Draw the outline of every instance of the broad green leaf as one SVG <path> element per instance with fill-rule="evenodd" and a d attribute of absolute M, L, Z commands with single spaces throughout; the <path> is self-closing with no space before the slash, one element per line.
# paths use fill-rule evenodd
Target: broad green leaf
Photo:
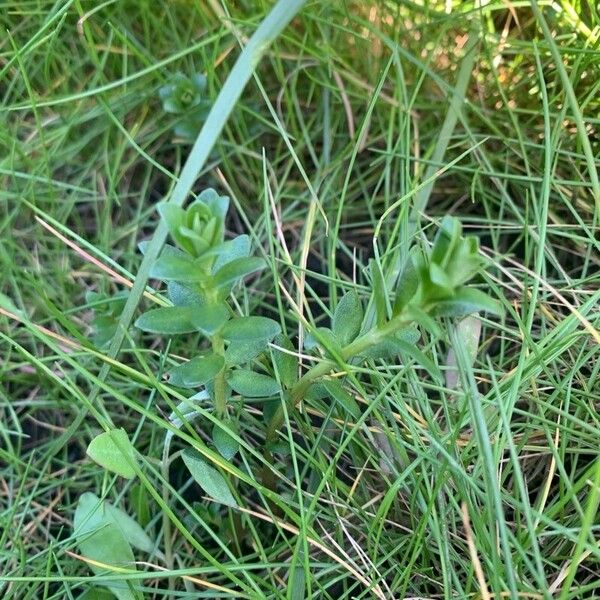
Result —
<path fill-rule="evenodd" d="M 280 325 L 275 321 L 265 317 L 253 316 L 243 317 L 230 320 L 224 326 L 221 332 L 222 337 L 227 341 L 232 342 L 249 342 L 262 340 L 271 341 L 275 336 L 281 332 Z"/>
<path fill-rule="evenodd" d="M 279 393 L 281 389 L 279 383 L 271 377 L 248 370 L 244 369 L 237 369 L 232 371 L 228 379 L 228 383 L 233 390 L 237 393 L 248 398 L 269 397 Z"/>
<path fill-rule="evenodd" d="M 225 362 L 223 357 L 217 354 L 208 354 L 210 355 L 196 357 L 185 363 L 173 369 L 169 373 L 170 378 L 169 381 L 172 385 L 184 387 L 196 387 L 204 385 L 214 379 L 214 378 L 224 366 Z"/>
<path fill-rule="evenodd" d="M 228 506 L 237 507 L 238 505 L 229 488 L 226 480 L 218 470 L 208 464 L 200 454 L 187 448 L 183 453 L 182 457 L 185 464 L 193 478 L 202 488 L 207 494 L 217 501 Z"/>
<path fill-rule="evenodd" d="M 132 465 L 136 463 L 135 451 L 124 429 L 114 429 L 96 436 L 90 443 L 86 452 L 89 457 L 101 466 L 109 471 L 128 479 L 134 478 L 136 473 Z"/>
<path fill-rule="evenodd" d="M 213 266 L 213 273 L 215 273 L 226 264 L 236 259 L 248 257 L 250 253 L 250 249 L 251 245 L 249 236 L 244 234 L 236 237 L 232 240 L 223 243 L 216 249 L 218 252 L 217 257 Z"/>
<path fill-rule="evenodd" d="M 196 328 L 191 321 L 191 317 L 199 310 L 195 307 L 189 306 L 177 306 L 175 307 L 163 307 L 149 310 L 141 315 L 135 322 L 135 326 L 144 331 L 148 332 L 168 335 L 172 335 L 195 332 Z"/>
<path fill-rule="evenodd" d="M 199 307 L 205 305 L 206 301 L 204 297 L 200 292 L 200 291 L 175 281 L 170 281 L 167 285 L 168 296 L 175 306 L 192 306 Z"/>
<path fill-rule="evenodd" d="M 213 280 L 214 285 L 218 288 L 223 288 L 228 290 L 240 280 L 244 277 L 250 274 L 261 270 L 265 268 L 266 264 L 263 259 L 256 257 L 244 257 L 237 258 L 229 262 L 219 269 L 215 274 Z"/>
<path fill-rule="evenodd" d="M 206 280 L 208 276 L 199 263 L 186 256 L 161 255 L 150 269 L 149 277 L 153 278 L 168 281 L 172 280 L 184 282 L 197 282 Z"/>
<path fill-rule="evenodd" d="M 94 494 L 90 492 L 86 492 L 81 496 L 80 503 L 94 521 L 98 519 L 111 523 L 119 528 L 124 538 L 134 547 L 148 553 L 152 552 L 154 548 L 153 542 L 140 525 L 135 520 L 122 510 L 105 500 L 103 501 Z M 93 512 L 96 506 L 97 510 Z"/>
<path fill-rule="evenodd" d="M 342 346 L 346 346 L 356 338 L 360 332 L 364 316 L 362 303 L 356 291 L 348 291 L 342 298 L 335 309 L 332 321 L 332 329 L 334 334 Z"/>
<path fill-rule="evenodd" d="M 136 571 L 133 552 L 129 543 L 118 526 L 107 518 L 103 505 L 93 493 L 83 493 L 79 500 L 74 519 L 74 533 L 81 553 L 84 557 L 96 562 L 110 565 L 105 568 L 95 564 L 88 563 L 90 569 L 97 575 L 105 575 L 111 572 L 110 566 L 124 567 Z M 108 581 L 105 585 L 120 600 L 135 600 L 139 597 L 127 587 L 127 583 L 123 581 L 117 582 Z"/>
<path fill-rule="evenodd" d="M 226 350 L 224 356 L 226 364 L 230 366 L 235 366 L 247 363 L 255 358 L 267 349 L 269 341 L 270 340 L 261 338 L 262 339 L 247 341 L 236 341 L 230 344 Z"/>
<path fill-rule="evenodd" d="M 356 419 L 360 419 L 361 412 L 358 404 L 354 398 L 347 392 L 339 381 L 332 379 L 330 380 L 324 380 L 323 383 L 325 389 L 331 396 L 342 408 Z"/>
<path fill-rule="evenodd" d="M 150 553 L 154 550 L 154 544 L 151 539 L 137 521 L 120 509 L 105 501 L 104 504 L 107 516 L 112 522 L 118 526 L 126 540 L 134 547 L 145 552 Z"/>
<path fill-rule="evenodd" d="M 211 337 L 217 333 L 230 317 L 230 312 L 225 304 L 218 304 L 214 305 L 206 305 L 198 309 L 192 316 L 191 321 L 196 328 L 207 337 Z"/>
<path fill-rule="evenodd" d="M 458 289 L 452 298 L 447 300 L 439 301 L 435 304 L 432 313 L 437 316 L 453 317 L 460 316 L 464 316 L 476 312 L 483 311 L 501 316 L 504 312 L 500 303 L 481 291 L 473 288 L 464 287 Z"/>
<path fill-rule="evenodd" d="M 298 378 L 298 359 L 292 354 L 295 350 L 292 343 L 286 335 L 280 333 L 274 340 L 274 344 L 288 351 L 287 353 L 271 347 L 272 358 L 279 377 L 285 387 L 292 387 Z"/>
<path fill-rule="evenodd" d="M 239 448 L 239 442 L 231 435 L 219 424 L 214 424 L 212 431 L 212 437 L 214 445 L 220 454 L 227 460 L 231 460 L 237 452 Z M 226 424 L 228 429 L 235 431 L 237 429 L 233 421 L 229 420 Z"/>

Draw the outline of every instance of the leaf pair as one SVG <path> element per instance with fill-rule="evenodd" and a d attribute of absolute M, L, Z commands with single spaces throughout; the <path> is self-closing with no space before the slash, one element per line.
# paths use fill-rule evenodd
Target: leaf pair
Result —
<path fill-rule="evenodd" d="M 136 571 L 132 546 L 146 553 L 151 553 L 155 545 L 141 526 L 130 516 L 107 501 L 103 501 L 94 494 L 86 491 L 79 499 L 74 519 L 74 535 L 82 555 L 89 560 L 90 569 L 97 575 L 104 575 L 111 572 L 111 567 L 124 568 L 132 571 Z M 103 583 L 119 600 L 134 600 L 140 597 L 124 581 Z"/>

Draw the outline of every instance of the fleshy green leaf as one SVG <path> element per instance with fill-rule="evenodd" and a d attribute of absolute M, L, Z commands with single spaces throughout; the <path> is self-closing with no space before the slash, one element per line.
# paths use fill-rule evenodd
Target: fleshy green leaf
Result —
<path fill-rule="evenodd" d="M 414 296 L 417 291 L 419 281 L 418 274 L 415 268 L 412 256 L 409 256 L 397 284 L 396 296 L 394 301 L 393 314 L 395 315 L 399 314 Z"/>
<path fill-rule="evenodd" d="M 208 354 L 210 355 L 196 357 L 185 363 L 173 369 L 169 373 L 170 377 L 169 381 L 172 385 L 184 387 L 196 387 L 205 385 L 213 379 L 224 366 L 225 362 L 223 357 L 217 354 Z"/>
<path fill-rule="evenodd" d="M 225 304 L 217 304 L 215 305 L 206 305 L 193 314 L 191 321 L 198 330 L 206 336 L 211 337 L 217 333 L 230 317 L 230 312 Z"/>
<path fill-rule="evenodd" d="M 280 325 L 275 321 L 266 317 L 254 316 L 249 316 L 230 320 L 226 323 L 221 332 L 222 337 L 227 341 L 232 342 L 248 342 L 262 340 L 271 341 L 281 330 Z"/>
<path fill-rule="evenodd" d="M 195 307 L 189 306 L 179 306 L 175 307 L 163 307 L 149 310 L 141 315 L 135 322 L 135 326 L 144 331 L 148 332 L 168 335 L 172 335 L 192 332 L 196 332 L 196 328 L 191 321 L 191 317 L 199 310 Z"/>
<path fill-rule="evenodd" d="M 132 465 L 136 463 L 135 451 L 124 429 L 114 429 L 96 436 L 90 443 L 86 452 L 89 457 L 104 468 L 125 478 L 130 479 L 134 477 L 136 473 Z"/>
<path fill-rule="evenodd" d="M 261 270 L 265 268 L 266 264 L 264 260 L 258 257 L 243 257 L 234 259 L 226 264 L 215 273 L 213 281 L 214 285 L 218 288 L 222 288 L 228 290 L 244 277 L 250 274 Z"/>
<path fill-rule="evenodd" d="M 347 392 L 339 381 L 331 379 L 323 381 L 324 387 L 331 396 L 342 408 L 356 419 L 360 418 L 361 412 L 358 404 L 354 398 Z"/>
<path fill-rule="evenodd" d="M 273 362 L 276 368 L 279 378 L 285 387 L 291 387 L 298 380 L 298 359 L 292 354 L 272 348 L 272 352 Z M 274 339 L 274 343 L 278 346 L 290 352 L 295 352 L 292 343 L 287 336 L 280 334 Z"/>
<path fill-rule="evenodd" d="M 249 236 L 245 235 L 240 235 L 229 241 L 225 242 L 216 248 L 217 256 L 213 268 L 213 273 L 215 273 L 226 264 L 236 259 L 248 257 L 250 253 L 250 249 L 251 245 Z"/>
<path fill-rule="evenodd" d="M 175 306 L 192 306 L 199 307 L 205 305 L 206 301 L 202 294 L 197 290 L 175 281 L 170 281 L 167 285 L 168 296 Z"/>
<path fill-rule="evenodd" d="M 175 256 L 162 254 L 156 261 L 150 270 L 149 277 L 166 281 L 174 280 L 185 282 L 197 282 L 205 280 L 208 276 L 199 263 L 186 256 Z"/>
<path fill-rule="evenodd" d="M 121 529 L 109 518 L 107 518 L 104 506 L 93 493 L 84 493 L 79 499 L 74 518 L 74 532 L 81 554 L 88 559 L 111 566 L 124 567 L 136 571 L 133 553 L 130 544 L 124 536 Z M 120 600 L 134 600 L 138 597 L 127 586 L 126 582 L 109 582 L 105 585 Z M 110 567 L 105 568 L 89 562 L 90 569 L 97 575 L 105 575 L 110 572 Z"/>
<path fill-rule="evenodd" d="M 233 390 L 237 393 L 248 398 L 267 397 L 275 395 L 279 393 L 281 388 L 278 382 L 273 378 L 263 374 L 256 373 L 252 371 L 244 369 L 236 369 L 229 375 L 228 383 Z"/>
<path fill-rule="evenodd" d="M 332 329 L 334 334 L 342 346 L 346 346 L 358 336 L 361 328 L 364 316 L 362 304 L 358 295 L 355 291 L 350 291 L 342 297 L 335 310 L 332 321 Z"/>
<path fill-rule="evenodd" d="M 182 458 L 185 464 L 193 478 L 202 488 L 207 494 L 217 501 L 228 506 L 237 507 L 238 505 L 229 488 L 226 480 L 218 470 L 211 466 L 195 451 L 188 449 L 183 452 Z"/>
<path fill-rule="evenodd" d="M 218 424 L 214 424 L 212 431 L 212 437 L 214 445 L 220 454 L 227 460 L 231 460 L 235 455 L 239 448 L 239 442 L 221 426 Z M 236 427 L 232 421 L 227 421 L 227 427 L 231 430 L 236 431 Z"/>
<path fill-rule="evenodd" d="M 481 291 L 473 288 L 464 287 L 458 289 L 452 298 L 446 300 L 438 301 L 434 306 L 432 313 L 437 316 L 454 317 L 463 316 L 477 312 L 483 311 L 501 316 L 504 312 L 500 303 Z"/>
<path fill-rule="evenodd" d="M 247 363 L 252 360 L 265 351 L 268 345 L 269 341 L 268 339 L 257 339 L 259 340 L 243 341 L 237 341 L 229 345 L 225 352 L 224 356 L 226 364 L 230 366 L 235 366 Z"/>

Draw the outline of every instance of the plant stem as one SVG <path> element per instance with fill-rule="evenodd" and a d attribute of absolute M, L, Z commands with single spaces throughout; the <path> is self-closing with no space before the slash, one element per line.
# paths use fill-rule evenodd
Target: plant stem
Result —
<path fill-rule="evenodd" d="M 349 360 L 381 342 L 387 337 L 410 324 L 411 319 L 407 319 L 404 311 L 382 326 L 375 327 L 346 346 L 341 351 L 340 355 L 345 363 Z M 311 384 L 320 378 L 328 374 L 339 363 L 330 359 L 325 359 L 307 371 L 291 389 L 287 403 L 290 409 L 295 407 L 301 401 Z M 266 440 L 267 444 L 275 441 L 279 429 L 284 423 L 284 413 L 283 406 L 280 406 L 275 413 L 270 422 L 267 429 Z"/>
<path fill-rule="evenodd" d="M 227 407 L 226 382 L 226 367 L 224 366 L 214 379 L 214 406 L 216 415 L 220 418 L 224 417 L 226 415 Z M 212 346 L 215 353 L 224 356 L 224 342 L 221 336 L 217 334 L 212 339 Z"/>

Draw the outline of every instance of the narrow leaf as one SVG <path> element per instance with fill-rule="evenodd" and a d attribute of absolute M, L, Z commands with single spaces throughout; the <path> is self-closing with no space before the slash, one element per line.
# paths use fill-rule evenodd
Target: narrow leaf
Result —
<path fill-rule="evenodd" d="M 463 316 L 477 312 L 483 311 L 501 316 L 504 312 L 501 304 L 483 292 L 472 288 L 464 287 L 459 289 L 451 299 L 436 302 L 432 312 L 436 316 L 454 317 Z"/>
<path fill-rule="evenodd" d="M 238 505 L 229 488 L 226 480 L 220 472 L 210 465 L 195 451 L 188 449 L 183 452 L 182 458 L 185 464 L 193 478 L 202 488 L 207 494 L 217 501 L 228 506 L 237 507 Z"/>
<path fill-rule="evenodd" d="M 370 260 L 370 271 L 373 289 L 373 300 L 375 305 L 376 319 L 377 326 L 383 325 L 388 319 L 387 310 L 387 293 L 384 279 L 379 264 L 374 260 Z"/>
<path fill-rule="evenodd" d="M 136 463 L 135 452 L 124 429 L 114 429 L 96 436 L 90 443 L 86 452 L 89 457 L 104 468 L 125 478 L 130 479 L 134 477 L 136 473 L 132 465 Z"/>
<path fill-rule="evenodd" d="M 401 353 L 405 354 L 412 358 L 418 364 L 427 370 L 434 380 L 441 381 L 441 373 L 435 363 L 430 359 L 414 345 L 396 338 L 395 343 L 398 347 Z"/>
<path fill-rule="evenodd" d="M 356 419 L 360 418 L 361 412 L 358 404 L 354 398 L 347 392 L 339 381 L 331 379 L 323 381 L 324 387 L 331 396 L 343 409 L 345 411 L 351 415 Z"/>

